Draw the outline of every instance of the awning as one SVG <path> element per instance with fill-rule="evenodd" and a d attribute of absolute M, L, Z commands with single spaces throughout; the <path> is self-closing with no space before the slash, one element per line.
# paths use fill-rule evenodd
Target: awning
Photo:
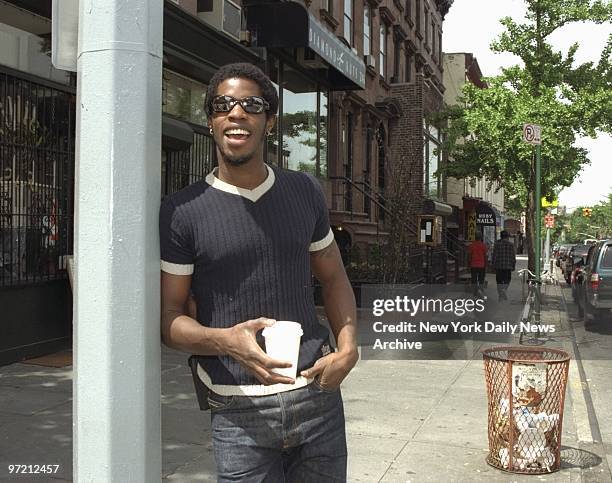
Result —
<path fill-rule="evenodd" d="M 479 225 L 492 226 L 496 226 L 496 214 L 492 206 L 486 203 L 480 202 L 476 207 L 476 224 Z"/>
<path fill-rule="evenodd" d="M 426 199 L 423 203 L 423 212 L 426 214 L 430 214 L 442 216 L 446 217 L 452 214 L 453 210 L 451 205 L 430 199 Z"/>
<path fill-rule="evenodd" d="M 325 28 L 302 4 L 294 1 L 280 2 L 247 3 L 247 28 L 251 33 L 251 37 L 253 44 L 259 47 L 284 48 L 308 48 L 321 57 L 329 66 L 327 70 L 327 78 L 333 90 L 346 90 L 365 89 L 365 78 L 366 66 L 362 59 L 348 47 L 330 31 Z"/>

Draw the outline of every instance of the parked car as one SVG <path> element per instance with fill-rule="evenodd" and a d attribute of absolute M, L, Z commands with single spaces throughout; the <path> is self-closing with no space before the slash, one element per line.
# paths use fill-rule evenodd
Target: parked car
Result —
<path fill-rule="evenodd" d="M 607 239 L 590 246 L 584 267 L 580 274 L 576 285 L 579 314 L 583 317 L 585 325 L 595 321 L 601 321 L 605 315 L 609 313 L 612 308 L 612 239 Z"/>
<path fill-rule="evenodd" d="M 563 274 L 565 279 L 568 284 L 571 284 L 571 276 L 574 271 L 576 263 L 581 260 L 584 263 L 590 247 L 590 245 L 574 245 L 569 251 L 564 262 L 563 267 Z"/>

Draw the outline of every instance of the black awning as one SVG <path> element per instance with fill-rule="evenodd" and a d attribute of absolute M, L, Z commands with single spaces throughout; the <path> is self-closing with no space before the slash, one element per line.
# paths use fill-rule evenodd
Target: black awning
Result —
<path fill-rule="evenodd" d="M 321 57 L 329 66 L 329 78 L 333 90 L 346 90 L 365 89 L 365 75 L 366 69 L 364 61 L 331 32 L 324 27 L 313 15 L 309 13 L 303 4 L 292 1 L 249 4 L 247 8 L 247 27 L 251 34 L 252 41 L 259 47 L 284 48 L 308 48 Z"/>
<path fill-rule="evenodd" d="M 476 224 L 479 225 L 492 226 L 496 226 L 496 214 L 492 206 L 481 201 L 476 208 Z"/>

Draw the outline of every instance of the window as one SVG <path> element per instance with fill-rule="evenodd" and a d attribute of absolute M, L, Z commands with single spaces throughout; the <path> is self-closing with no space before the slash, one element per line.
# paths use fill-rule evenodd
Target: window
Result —
<path fill-rule="evenodd" d="M 207 125 L 207 119 L 204 109 L 204 102 L 207 86 L 203 84 L 166 69 L 164 68 L 162 78 L 162 112 L 193 123 L 205 126 Z"/>
<path fill-rule="evenodd" d="M 400 43 L 399 41 L 394 43 L 394 63 L 393 74 L 394 80 L 392 80 L 396 83 L 400 82 L 400 54 L 401 52 Z"/>
<path fill-rule="evenodd" d="M 440 165 L 441 155 L 441 147 L 440 132 L 437 127 L 429 125 L 424 125 L 424 157 L 423 161 L 424 165 L 424 193 L 431 198 L 439 198 L 441 194 L 440 191 L 440 179 L 435 173 L 438 169 Z"/>
<path fill-rule="evenodd" d="M 330 14 L 333 13 L 333 0 L 323 0 L 323 9 L 327 10 Z"/>
<path fill-rule="evenodd" d="M 364 33 L 363 52 L 364 56 L 371 54 L 371 44 L 372 40 L 371 37 L 372 31 L 371 12 L 371 8 L 367 1 L 364 5 Z"/>
<path fill-rule="evenodd" d="M 431 38 L 432 44 L 431 42 L 432 48 L 432 55 L 435 57 L 437 54 L 436 43 L 435 24 L 432 20 L 431 24 L 432 32 Z"/>
<path fill-rule="evenodd" d="M 344 0 L 344 38 L 348 41 L 349 45 L 353 46 L 353 0 Z"/>
<path fill-rule="evenodd" d="M 429 25 L 428 21 L 429 13 L 427 9 L 425 9 L 424 12 L 424 16 L 425 36 L 425 45 L 428 46 L 429 42 Z"/>
<path fill-rule="evenodd" d="M 411 14 L 412 0 L 406 0 L 405 5 L 405 16 L 409 18 L 410 18 Z"/>
<path fill-rule="evenodd" d="M 601 268 L 612 268 L 612 245 L 606 245 L 604 248 L 604 253 L 602 257 L 601 258 L 602 262 L 601 263 Z"/>
<path fill-rule="evenodd" d="M 269 75 L 276 89 L 281 86 L 279 94 L 279 113 L 277 127 L 267 139 L 266 163 L 323 177 L 327 177 L 327 166 L 328 150 L 327 145 L 328 93 L 324 90 L 313 80 L 305 76 L 299 71 L 273 57 L 270 63 Z"/>
<path fill-rule="evenodd" d="M 383 21 L 380 26 L 380 42 L 379 65 L 379 74 L 385 79 L 385 73 L 387 49 L 387 30 L 388 32 L 387 26 Z"/>
<path fill-rule="evenodd" d="M 349 179 L 352 179 L 353 173 L 353 139 L 354 123 L 353 114 L 349 112 L 346 118 L 346 122 L 343 126 L 342 135 L 342 141 L 345 147 L 344 170 L 344 176 Z M 353 193 L 351 188 L 345 183 L 344 204 L 344 211 L 352 211 L 353 204 L 352 203 Z"/>
<path fill-rule="evenodd" d="M 420 33 L 421 27 L 421 0 L 416 0 L 415 18 L 416 26 L 416 31 Z"/>
<path fill-rule="evenodd" d="M 439 30 L 438 35 L 438 60 L 440 64 L 441 66 L 442 64 L 443 59 L 442 54 L 442 34 Z"/>
<path fill-rule="evenodd" d="M 412 80 L 412 71 L 413 57 L 412 53 L 408 50 L 406 50 L 406 67 L 405 78 L 405 82 L 411 82 Z"/>

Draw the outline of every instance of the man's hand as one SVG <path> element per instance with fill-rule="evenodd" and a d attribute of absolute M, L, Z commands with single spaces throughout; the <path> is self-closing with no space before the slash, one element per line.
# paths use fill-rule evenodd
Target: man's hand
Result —
<path fill-rule="evenodd" d="M 291 384 L 295 383 L 294 379 L 273 373 L 272 370 L 276 368 L 284 368 L 291 367 L 291 362 L 275 360 L 270 357 L 263 351 L 256 341 L 256 333 L 266 327 L 274 325 L 275 320 L 261 317 L 257 319 L 240 323 L 227 330 L 223 345 L 223 352 L 235 359 L 264 385 L 269 385 L 278 383 Z"/>
<path fill-rule="evenodd" d="M 302 371 L 301 375 L 308 378 L 319 376 L 319 383 L 323 389 L 330 390 L 337 389 L 357 362 L 358 358 L 357 352 L 339 352 L 331 353 L 317 360 L 313 366 L 309 369 Z"/>

